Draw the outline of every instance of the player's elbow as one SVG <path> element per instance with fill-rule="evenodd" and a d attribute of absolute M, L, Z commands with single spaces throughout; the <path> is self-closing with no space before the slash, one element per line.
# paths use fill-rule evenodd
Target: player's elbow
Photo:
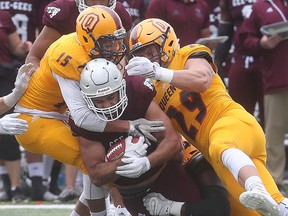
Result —
<path fill-rule="evenodd" d="M 196 92 L 201 93 L 207 90 L 211 84 L 211 80 L 204 78 L 203 79 L 203 83 L 202 81 L 201 86 L 200 84 L 196 90 Z"/>
<path fill-rule="evenodd" d="M 196 91 L 200 93 L 206 91 L 209 87 L 211 84 L 212 80 L 212 76 L 210 71 L 207 71 L 202 77 L 200 80 L 198 87 L 198 91 Z"/>

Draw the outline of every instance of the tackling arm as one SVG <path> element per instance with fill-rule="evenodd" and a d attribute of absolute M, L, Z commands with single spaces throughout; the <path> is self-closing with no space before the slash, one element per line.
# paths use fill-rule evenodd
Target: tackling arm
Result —
<path fill-rule="evenodd" d="M 174 75 L 171 84 L 185 91 L 199 92 L 203 92 L 204 91 L 210 86 L 212 81 L 212 76 L 216 74 L 215 73 L 209 62 L 204 58 L 192 58 L 188 59 L 183 70 L 174 70 Z"/>
<path fill-rule="evenodd" d="M 186 61 L 184 69 L 180 70 L 173 70 L 162 67 L 157 63 L 153 63 L 145 57 L 135 57 L 131 59 L 126 67 L 127 73 L 129 75 L 141 75 L 151 79 L 160 80 L 164 82 L 170 83 L 174 86 L 183 90 L 187 91 L 198 92 L 203 92 L 211 85 L 212 77 L 215 73 L 210 63 L 212 63 L 212 56 L 208 53 L 209 49 L 205 47 L 206 51 L 200 53 L 192 54 L 188 60 Z"/>
<path fill-rule="evenodd" d="M 97 132 L 127 132 L 131 133 L 136 136 L 144 135 L 153 132 L 162 131 L 165 129 L 162 123 L 158 122 L 153 122 L 145 120 L 141 121 L 137 121 L 117 120 L 111 122 L 107 122 L 102 120 L 92 111 L 88 108 L 86 103 L 81 94 L 80 89 L 79 82 L 74 80 L 66 79 L 60 76 L 55 73 L 52 74 L 58 82 L 61 89 L 61 93 L 69 109 L 71 115 L 76 125 L 87 130 Z M 137 128 L 133 127 L 137 123 Z"/>

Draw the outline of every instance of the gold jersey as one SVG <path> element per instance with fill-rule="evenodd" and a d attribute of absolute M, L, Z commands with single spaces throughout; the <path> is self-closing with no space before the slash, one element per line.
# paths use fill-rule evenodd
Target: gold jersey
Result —
<path fill-rule="evenodd" d="M 67 109 L 67 107 L 62 96 L 59 85 L 53 76 L 53 72 L 64 78 L 80 81 L 80 75 L 86 63 L 91 60 L 87 54 L 82 46 L 77 42 L 76 37 L 76 33 L 71 33 L 71 34 L 63 36 L 55 42 L 49 47 L 40 63 L 40 66 L 31 78 L 29 85 L 26 92 L 22 98 L 18 104 L 26 108 L 40 110 L 48 112 L 55 112 L 64 113 Z M 69 47 L 66 45 L 69 44 Z"/>
<path fill-rule="evenodd" d="M 217 73 L 216 67 L 213 62 L 211 65 L 216 74 L 213 78 L 211 86 L 203 93 L 187 92 L 161 81 L 154 82 L 157 92 L 155 99 L 161 108 L 161 109 L 165 111 L 172 121 L 174 126 L 187 140 L 198 148 L 203 154 L 207 155 L 209 136 L 209 131 L 217 120 L 225 111 L 225 110 L 234 108 L 243 109 L 240 105 L 233 101 L 227 92 L 225 86 Z M 170 69 L 179 70 L 183 69 L 186 62 L 190 55 L 199 52 L 206 52 L 211 56 L 210 50 L 204 46 L 195 44 L 195 45 L 186 46 L 180 49 L 176 54 L 173 60 L 169 66 Z"/>

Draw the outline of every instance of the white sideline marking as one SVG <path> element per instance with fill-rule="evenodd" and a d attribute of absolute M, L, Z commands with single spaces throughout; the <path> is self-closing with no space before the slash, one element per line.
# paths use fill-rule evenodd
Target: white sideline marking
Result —
<path fill-rule="evenodd" d="M 63 205 L 59 204 L 60 205 L 54 204 L 50 205 L 52 204 L 34 205 L 16 205 L 18 204 L 12 205 L 1 205 L 0 203 L 0 209 L 73 209 L 75 206 L 75 204 L 67 204 Z"/>

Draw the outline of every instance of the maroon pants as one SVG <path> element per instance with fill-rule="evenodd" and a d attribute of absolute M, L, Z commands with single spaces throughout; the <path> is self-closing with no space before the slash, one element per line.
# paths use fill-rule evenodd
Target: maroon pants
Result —
<path fill-rule="evenodd" d="M 141 214 L 145 214 L 146 216 L 150 215 L 146 209 L 143 204 L 143 199 L 148 193 L 155 192 L 160 193 L 168 199 L 173 200 L 185 202 L 185 201 L 189 201 L 193 202 L 200 199 L 200 193 L 195 183 L 192 178 L 188 176 L 188 175 L 185 171 L 180 163 L 176 162 L 169 162 L 162 172 L 158 178 L 148 191 L 143 192 L 130 198 L 124 197 L 124 203 L 129 212 L 134 216 L 137 216 Z"/>
<path fill-rule="evenodd" d="M 249 62 L 246 56 L 241 55 L 235 53 L 233 57 L 234 57 L 235 62 L 231 63 L 228 75 L 229 81 L 228 90 L 233 100 L 242 105 L 249 113 L 253 115 L 255 107 L 256 102 L 260 103 L 259 104 L 259 112 L 258 119 L 261 126 L 264 127 L 263 89 L 262 79 L 261 68 L 260 60 L 255 58 L 253 62 Z"/>

